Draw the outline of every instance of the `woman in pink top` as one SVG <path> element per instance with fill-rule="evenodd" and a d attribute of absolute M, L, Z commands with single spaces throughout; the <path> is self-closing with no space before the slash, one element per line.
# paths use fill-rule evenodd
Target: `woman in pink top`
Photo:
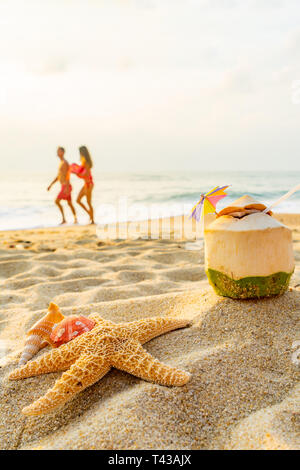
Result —
<path fill-rule="evenodd" d="M 84 146 L 79 147 L 81 165 L 75 164 L 75 163 L 70 166 L 70 171 L 75 174 L 80 178 L 84 180 L 84 185 L 78 195 L 77 199 L 77 203 L 87 212 L 90 217 L 91 224 L 94 224 L 94 212 L 92 204 L 92 193 L 94 186 L 94 184 L 91 172 L 91 168 L 93 167 L 93 163 L 88 149 Z M 84 196 L 87 200 L 88 207 L 81 201 Z"/>

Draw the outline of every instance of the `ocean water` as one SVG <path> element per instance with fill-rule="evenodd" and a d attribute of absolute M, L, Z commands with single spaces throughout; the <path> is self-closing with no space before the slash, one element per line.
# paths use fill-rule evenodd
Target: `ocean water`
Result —
<path fill-rule="evenodd" d="M 162 216 L 177 215 L 189 212 L 191 208 L 199 199 L 201 193 L 209 190 L 218 185 L 231 185 L 228 191 L 228 196 L 218 204 L 217 209 L 221 209 L 242 195 L 249 194 L 265 204 L 270 204 L 294 186 L 300 183 L 300 172 L 261 173 L 239 172 L 191 172 L 151 174 L 111 174 L 94 172 L 95 185 L 93 199 L 97 223 L 106 223 L 127 220 L 143 220 L 148 217 L 154 218 Z M 59 184 L 55 185 L 49 193 L 46 189 L 53 176 L 45 172 L 28 176 L 19 175 L 1 177 L 1 181 L 0 230 L 56 226 L 60 221 L 60 215 L 53 201 L 59 191 Z M 275 209 L 276 212 L 300 213 L 300 191 Z M 72 179 L 74 203 L 83 182 L 73 175 Z M 88 222 L 88 217 L 79 206 L 77 210 L 80 225 Z M 68 206 L 66 209 L 66 217 L 71 224 L 72 219 Z"/>

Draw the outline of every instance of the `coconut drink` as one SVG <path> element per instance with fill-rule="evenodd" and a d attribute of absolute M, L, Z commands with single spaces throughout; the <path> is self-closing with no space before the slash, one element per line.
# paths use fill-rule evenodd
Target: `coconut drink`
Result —
<path fill-rule="evenodd" d="M 243 196 L 228 207 L 219 212 L 215 220 L 204 229 L 205 247 L 205 266 L 207 277 L 217 294 L 236 299 L 243 299 L 267 297 L 283 294 L 287 289 L 294 270 L 294 260 L 292 244 L 292 233 L 290 229 L 272 217 L 272 211 L 266 212 L 267 207 L 249 196 Z"/>

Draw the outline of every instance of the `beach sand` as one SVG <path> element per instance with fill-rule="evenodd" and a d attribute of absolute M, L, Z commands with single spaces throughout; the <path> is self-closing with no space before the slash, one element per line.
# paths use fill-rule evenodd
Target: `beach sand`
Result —
<path fill-rule="evenodd" d="M 192 250 L 193 244 L 185 240 L 119 240 L 104 242 L 97 237 L 95 227 L 68 227 L 5 232 L 0 232 L 0 358 L 1 395 L 0 400 L 0 449 L 300 449 L 300 408 L 299 365 L 292 361 L 293 346 L 300 348 L 300 215 L 286 214 L 277 217 L 293 229 L 296 268 L 289 291 L 281 297 L 256 301 L 235 301 L 216 296 L 209 286 L 205 275 L 203 249 Z M 174 315 L 192 320 L 191 327 L 169 333 L 146 344 L 145 348 L 161 361 L 188 371 L 192 374 L 191 382 L 181 388 L 170 388 L 149 383 L 117 370 L 112 370 L 100 381 L 84 391 L 63 407 L 50 415 L 25 418 L 20 410 L 45 393 L 61 374 L 55 373 L 13 382 L 7 380 L 8 373 L 16 367 L 23 346 L 25 333 L 36 320 L 44 314 L 50 301 L 57 303 L 65 315 L 97 313 L 117 323 L 152 316 Z"/>

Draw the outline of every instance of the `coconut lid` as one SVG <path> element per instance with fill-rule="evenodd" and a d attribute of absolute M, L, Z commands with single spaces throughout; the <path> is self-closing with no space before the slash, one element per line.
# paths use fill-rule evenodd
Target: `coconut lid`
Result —
<path fill-rule="evenodd" d="M 276 219 L 267 215 L 267 214 L 261 212 L 257 212 L 248 215 L 247 217 L 239 218 L 231 217 L 230 214 L 223 217 L 219 217 L 206 228 L 205 229 L 205 233 L 212 231 L 225 231 L 236 232 L 257 231 L 271 229 L 286 228 L 284 229 L 291 230 Z"/>
<path fill-rule="evenodd" d="M 230 215 L 234 213 L 247 213 L 247 211 L 257 211 L 261 212 L 267 208 L 268 207 L 248 195 L 246 195 L 234 201 L 230 206 L 229 206 L 225 208 L 218 213 L 218 217 L 225 215 Z M 272 214 L 271 210 L 267 213 L 272 216 Z"/>

